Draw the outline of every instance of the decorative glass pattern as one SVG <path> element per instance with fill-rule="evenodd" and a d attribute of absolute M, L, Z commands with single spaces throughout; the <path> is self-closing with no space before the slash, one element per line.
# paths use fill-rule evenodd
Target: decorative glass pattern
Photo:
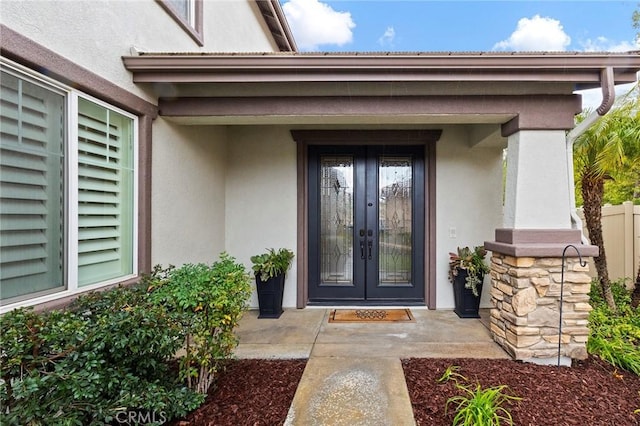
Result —
<path fill-rule="evenodd" d="M 412 160 L 410 156 L 381 156 L 379 160 L 378 180 L 379 198 L 379 285 L 407 285 L 411 283 L 412 257 L 412 214 L 413 210 L 412 201 Z"/>
<path fill-rule="evenodd" d="M 353 285 L 353 231 L 354 225 L 353 202 L 353 178 L 354 161 L 352 156 L 322 156 L 320 162 L 321 175 L 320 180 L 320 276 L 321 282 L 336 285 Z"/>

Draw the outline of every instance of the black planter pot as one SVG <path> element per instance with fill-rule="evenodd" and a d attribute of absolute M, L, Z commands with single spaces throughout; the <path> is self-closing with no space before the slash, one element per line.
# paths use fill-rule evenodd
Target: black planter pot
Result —
<path fill-rule="evenodd" d="M 282 305 L 285 277 L 284 273 L 264 281 L 263 282 L 257 274 L 256 276 L 256 280 L 259 305 L 259 314 L 258 318 L 279 318 L 283 312 Z"/>
<path fill-rule="evenodd" d="M 465 288 L 467 273 L 467 269 L 458 269 L 458 274 L 455 278 L 453 283 L 454 289 L 454 295 L 455 307 L 454 312 L 461 318 L 480 318 L 479 314 L 480 296 L 476 297 L 473 293 L 472 289 Z M 481 282 L 477 286 L 479 296 L 482 294 L 482 280 L 485 276 L 481 276 Z"/>

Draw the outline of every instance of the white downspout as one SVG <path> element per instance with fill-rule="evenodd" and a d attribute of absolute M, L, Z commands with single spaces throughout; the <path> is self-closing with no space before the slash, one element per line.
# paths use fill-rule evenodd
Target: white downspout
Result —
<path fill-rule="evenodd" d="M 609 112 L 614 103 L 615 99 L 614 72 L 612 67 L 602 68 L 600 80 L 603 98 L 599 107 L 569 132 L 566 138 L 567 165 L 570 202 L 570 212 L 572 227 L 574 229 L 578 229 L 582 231 L 583 227 L 582 221 L 578 215 L 576 209 L 574 182 L 573 151 L 573 147 L 575 140 L 600 118 Z M 581 238 L 583 244 L 590 244 L 583 232 Z"/>

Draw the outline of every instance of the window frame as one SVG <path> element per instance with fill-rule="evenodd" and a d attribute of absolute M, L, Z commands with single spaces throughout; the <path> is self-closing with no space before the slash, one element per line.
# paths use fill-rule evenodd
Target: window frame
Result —
<path fill-rule="evenodd" d="M 69 137 L 68 130 L 68 118 L 69 112 L 67 91 L 53 85 L 40 75 L 31 73 L 24 73 L 20 67 L 11 67 L 11 64 L 6 65 L 4 61 L 0 61 L 0 70 L 19 80 L 38 87 L 51 93 L 62 97 L 62 120 L 63 126 L 62 145 L 60 151 L 62 158 L 62 186 L 60 207 L 62 212 L 60 223 L 65 233 L 65 237 L 62 243 L 61 252 L 61 263 L 62 273 L 60 277 L 62 285 L 12 297 L 5 300 L 11 300 L 12 302 L 6 305 L 26 304 L 29 300 L 33 299 L 61 293 L 67 289 L 67 267 L 68 269 L 66 246 L 67 246 L 66 233 L 68 226 L 67 216 L 68 214 L 68 194 L 66 185 L 68 170 L 68 146 L 67 141 Z M 5 307 L 2 304 L 0 308 Z"/>
<path fill-rule="evenodd" d="M 183 18 L 167 0 L 155 0 L 199 46 L 204 46 L 203 23 L 203 0 L 187 0 L 190 2 L 191 18 L 192 23 Z"/>
<path fill-rule="evenodd" d="M 64 172 L 63 221 L 64 225 L 63 270 L 63 278 L 65 285 L 57 290 L 52 290 L 45 294 L 35 292 L 35 298 L 27 294 L 1 302 L 0 314 L 17 308 L 37 305 L 72 296 L 138 278 L 140 273 L 139 254 L 140 235 L 138 231 L 140 202 L 139 194 L 140 152 L 139 133 L 141 124 L 138 116 L 93 96 L 10 60 L 0 56 L 0 64 L 3 71 L 22 79 L 39 85 L 47 90 L 64 95 L 65 116 Z M 79 236 L 78 227 L 79 221 L 78 122 L 79 107 L 77 102 L 81 97 L 102 107 L 118 113 L 132 120 L 133 177 L 132 218 L 133 236 L 131 257 L 132 265 L 132 273 L 80 287 L 78 280 Z"/>

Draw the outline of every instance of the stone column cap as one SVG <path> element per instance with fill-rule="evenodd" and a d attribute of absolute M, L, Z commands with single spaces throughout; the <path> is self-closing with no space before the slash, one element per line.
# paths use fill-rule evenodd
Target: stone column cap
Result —
<path fill-rule="evenodd" d="M 495 252 L 515 257 L 562 257 L 562 253 L 568 245 L 574 245 L 583 257 L 593 257 L 598 256 L 599 250 L 597 246 L 592 245 L 582 244 L 581 239 L 582 234 L 580 230 L 574 229 L 523 229 L 499 228 L 495 230 L 495 241 L 485 241 L 484 245 L 485 249 Z M 565 253 L 566 257 L 578 257 L 578 253 L 574 250 L 570 248 Z"/>

